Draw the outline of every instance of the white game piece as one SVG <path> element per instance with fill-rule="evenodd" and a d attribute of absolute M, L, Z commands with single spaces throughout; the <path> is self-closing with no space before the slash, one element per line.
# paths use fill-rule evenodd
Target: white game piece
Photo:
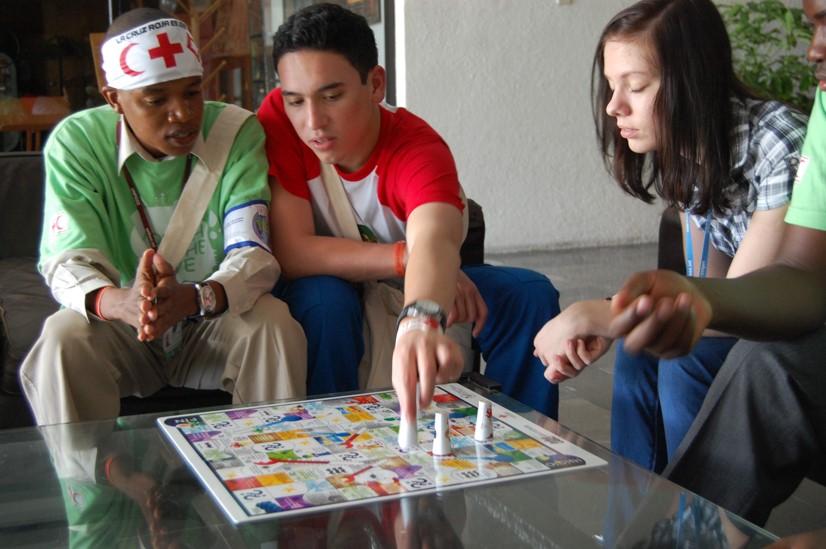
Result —
<path fill-rule="evenodd" d="M 484 444 L 475 444 L 476 456 L 476 468 L 481 471 L 485 470 L 487 465 L 491 459 L 492 456 L 486 448 Z"/>
<path fill-rule="evenodd" d="M 398 444 L 401 449 L 406 451 L 411 450 L 417 446 L 418 442 L 418 428 L 416 420 L 411 421 L 406 419 L 403 414 L 400 419 L 399 436 Z"/>
<path fill-rule="evenodd" d="M 482 467 L 486 459 L 490 457 L 487 452 L 484 445 L 479 445 L 475 445 L 477 466 Z"/>
<path fill-rule="evenodd" d="M 479 401 L 474 437 L 474 440 L 482 442 L 487 441 L 493 438 L 492 413 L 492 409 L 489 403 L 483 401 Z"/>
<path fill-rule="evenodd" d="M 418 534 L 418 498 L 410 496 L 401 498 L 400 507 L 402 520 L 403 538 L 409 541 L 409 546 L 414 547 L 419 547 L 420 545 Z"/>
<path fill-rule="evenodd" d="M 412 531 L 416 523 L 416 516 L 419 505 L 418 504 L 417 498 L 411 497 L 402 498 L 401 504 L 402 520 L 402 525 L 405 530 Z"/>
<path fill-rule="evenodd" d="M 432 451 L 433 455 L 443 456 L 451 454 L 451 443 L 449 433 L 449 429 L 448 414 L 444 412 L 435 412 L 435 437 L 433 441 L 433 447 Z"/>

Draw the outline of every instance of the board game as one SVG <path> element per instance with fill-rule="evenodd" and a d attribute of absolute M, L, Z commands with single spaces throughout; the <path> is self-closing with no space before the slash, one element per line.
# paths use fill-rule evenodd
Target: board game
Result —
<path fill-rule="evenodd" d="M 461 385 L 451 384 L 437 386 L 432 404 L 420 412 L 416 447 L 402 451 L 398 439 L 400 422 L 399 407 L 395 392 L 388 391 L 158 418 L 158 424 L 234 524 L 251 521 L 360 504 L 417 493 L 423 493 L 602 465 L 605 461 Z M 434 416 L 437 411 L 448 414 L 449 454 L 433 455 Z M 492 411 L 492 437 L 483 443 L 473 440 L 479 402 L 488 402 Z"/>

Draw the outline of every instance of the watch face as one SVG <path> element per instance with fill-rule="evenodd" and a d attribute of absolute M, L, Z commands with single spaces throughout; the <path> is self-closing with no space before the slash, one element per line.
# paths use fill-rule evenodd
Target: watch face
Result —
<path fill-rule="evenodd" d="M 202 308 L 202 314 L 206 315 L 210 315 L 214 313 L 216 306 L 217 299 L 214 291 L 208 283 L 204 283 L 200 288 L 200 301 Z"/>

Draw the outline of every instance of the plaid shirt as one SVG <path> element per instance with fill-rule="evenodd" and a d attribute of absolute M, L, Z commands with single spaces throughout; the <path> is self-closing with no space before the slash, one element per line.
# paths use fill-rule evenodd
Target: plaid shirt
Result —
<path fill-rule="evenodd" d="M 734 163 L 730 172 L 732 182 L 726 190 L 732 202 L 731 212 L 722 217 L 712 216 L 710 239 L 714 247 L 730 257 L 734 256 L 747 231 L 750 219 L 755 210 L 769 210 L 781 207 L 790 201 L 794 179 L 806 131 L 807 117 L 776 101 L 766 101 L 732 98 L 734 123 L 732 130 L 732 158 Z M 690 214 L 695 226 L 704 231 L 707 223 L 706 217 Z"/>
<path fill-rule="evenodd" d="M 726 513 L 723 509 L 701 498 L 681 492 L 678 511 L 674 516 L 657 522 L 653 527 L 650 539 L 641 541 L 632 546 L 636 549 L 702 549 L 706 548 L 721 549 L 727 549 L 733 546 L 729 541 L 721 520 L 721 513 Z M 729 516 L 729 520 L 737 520 Z"/>

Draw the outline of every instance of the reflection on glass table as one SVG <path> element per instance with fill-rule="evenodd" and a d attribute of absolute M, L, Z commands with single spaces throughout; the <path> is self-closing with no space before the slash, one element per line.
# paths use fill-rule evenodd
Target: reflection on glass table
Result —
<path fill-rule="evenodd" d="M 0 546 L 177 547 L 298 547 L 302 548 L 325 547 L 573 547 L 763 547 L 777 538 L 639 467 L 503 395 L 473 385 L 472 390 L 605 461 L 605 465 L 477 485 L 380 500 L 291 517 L 270 519 L 234 526 L 155 424 L 156 416 L 132 416 L 111 421 L 0 431 L 0 462 L 5 467 L 0 482 Z"/>

